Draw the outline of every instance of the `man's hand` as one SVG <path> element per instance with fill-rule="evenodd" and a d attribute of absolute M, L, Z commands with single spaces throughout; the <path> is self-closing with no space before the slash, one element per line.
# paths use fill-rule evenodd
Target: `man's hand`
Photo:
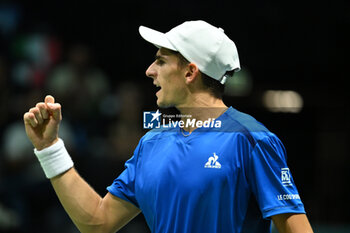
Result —
<path fill-rule="evenodd" d="M 62 120 L 61 110 L 61 106 L 59 103 L 55 103 L 54 97 L 49 95 L 45 97 L 45 102 L 37 103 L 35 107 L 31 108 L 29 111 L 24 114 L 24 121 L 26 133 L 33 145 L 37 150 L 41 150 L 52 145 L 58 141 L 58 133 L 60 121 Z"/>

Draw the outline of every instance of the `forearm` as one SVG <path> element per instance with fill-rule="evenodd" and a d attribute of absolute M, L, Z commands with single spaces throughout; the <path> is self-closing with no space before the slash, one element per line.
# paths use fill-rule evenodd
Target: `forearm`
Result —
<path fill-rule="evenodd" d="M 278 215 L 272 216 L 273 221 L 279 233 L 313 233 L 312 227 L 311 226 L 305 214 L 282 214 Z"/>
<path fill-rule="evenodd" d="M 72 220 L 81 232 L 97 232 L 97 229 L 102 227 L 106 219 L 102 215 L 104 211 L 101 211 L 102 203 L 102 199 L 93 189 L 77 172 L 74 168 L 72 168 L 63 174 L 53 178 L 51 180 L 52 185 L 58 197 L 64 208 Z"/>

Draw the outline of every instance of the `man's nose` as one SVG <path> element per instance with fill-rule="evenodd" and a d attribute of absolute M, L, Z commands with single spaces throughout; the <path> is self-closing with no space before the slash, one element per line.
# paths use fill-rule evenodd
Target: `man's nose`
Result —
<path fill-rule="evenodd" d="M 154 63 L 152 63 L 148 68 L 146 71 L 146 76 L 151 78 L 155 78 L 156 76 L 156 71 L 154 67 Z"/>

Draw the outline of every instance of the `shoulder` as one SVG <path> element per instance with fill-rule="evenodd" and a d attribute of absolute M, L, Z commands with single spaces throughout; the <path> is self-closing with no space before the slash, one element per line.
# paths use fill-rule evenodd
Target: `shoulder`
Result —
<path fill-rule="evenodd" d="M 231 107 L 230 107 L 226 113 L 226 117 L 223 124 L 224 130 L 237 133 L 249 141 L 250 145 L 254 147 L 258 142 L 263 141 L 269 140 L 269 138 L 277 138 L 277 136 L 266 128 L 262 123 L 257 120 L 252 116 L 246 113 L 241 112 Z"/>
<path fill-rule="evenodd" d="M 252 116 L 246 113 L 241 112 L 231 107 L 227 110 L 226 114 L 227 118 L 225 123 L 228 123 L 229 127 L 232 127 L 240 131 L 263 132 L 269 131 L 268 130 L 262 123 L 258 121 Z"/>

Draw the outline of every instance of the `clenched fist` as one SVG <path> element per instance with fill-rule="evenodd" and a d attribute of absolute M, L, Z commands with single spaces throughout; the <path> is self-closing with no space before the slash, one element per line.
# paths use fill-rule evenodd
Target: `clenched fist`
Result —
<path fill-rule="evenodd" d="M 59 125 L 62 119 L 61 110 L 61 106 L 59 103 L 55 103 L 54 97 L 49 95 L 45 97 L 45 102 L 37 103 L 35 107 L 31 108 L 29 111 L 24 114 L 24 121 L 26 133 L 28 137 L 34 146 L 37 150 L 41 150 L 52 145 L 58 141 L 58 135 Z"/>

